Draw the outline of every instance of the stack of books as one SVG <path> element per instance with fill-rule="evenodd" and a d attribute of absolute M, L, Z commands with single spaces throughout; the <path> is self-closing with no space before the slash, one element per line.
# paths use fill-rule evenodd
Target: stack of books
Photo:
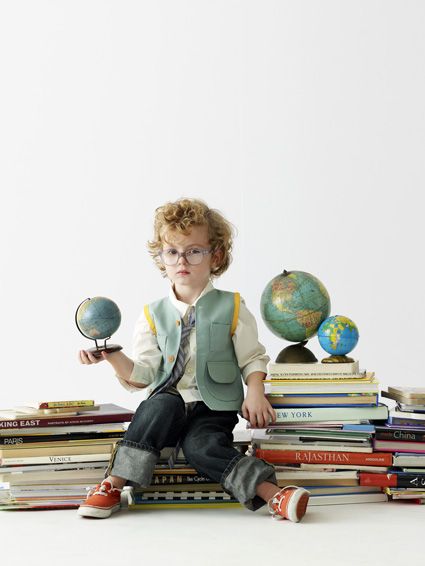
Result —
<path fill-rule="evenodd" d="M 359 370 L 359 362 L 326 364 L 322 363 L 292 364 L 270 363 L 265 383 L 266 395 L 277 414 L 277 422 L 265 429 L 253 429 L 251 453 L 275 466 L 278 486 L 299 485 L 311 491 L 310 505 L 353 503 L 387 501 L 387 496 L 378 486 L 361 486 L 358 473 L 363 470 L 372 473 L 386 472 L 392 464 L 392 456 L 387 453 L 374 451 L 372 443 L 375 422 L 385 422 L 388 416 L 388 408 L 379 402 L 379 384 L 373 373 Z"/>
<path fill-rule="evenodd" d="M 9 410 L 0 411 L 0 510 L 77 508 L 84 500 L 88 489 L 101 481 L 116 443 L 125 433 L 125 423 L 131 420 L 134 412 L 113 404 L 104 404 L 96 405 L 92 399 L 81 401 L 57 401 L 38 403 Z"/>
<path fill-rule="evenodd" d="M 179 445 L 174 448 L 164 448 L 156 465 L 151 485 L 147 488 L 135 487 L 130 493 L 129 510 L 171 508 L 223 508 L 240 507 L 241 503 L 223 490 L 221 484 L 213 481 L 209 478 L 200 474 L 188 464 Z M 249 430 L 235 429 L 234 434 L 234 440 L 233 444 L 238 451 L 245 453 L 248 449 L 251 436 Z"/>
<path fill-rule="evenodd" d="M 394 500 L 412 500 L 418 503 L 425 503 L 425 388 L 397 387 L 388 387 L 388 391 L 383 391 L 382 396 L 396 401 L 396 407 L 390 410 L 388 422 L 381 426 L 376 426 L 374 445 L 375 449 L 384 452 L 390 453 L 393 458 L 393 467 L 385 474 L 377 474 L 372 476 L 364 473 L 359 475 L 360 485 L 367 486 L 372 485 L 381 487 Z"/>

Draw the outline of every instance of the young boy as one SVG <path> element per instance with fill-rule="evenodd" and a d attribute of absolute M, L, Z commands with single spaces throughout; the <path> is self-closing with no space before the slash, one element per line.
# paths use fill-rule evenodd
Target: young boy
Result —
<path fill-rule="evenodd" d="M 122 352 L 102 355 L 111 364 L 121 384 L 132 391 L 149 386 L 148 397 L 140 404 L 124 437 L 118 444 L 102 483 L 91 490 L 77 512 L 84 517 L 105 518 L 120 509 L 120 492 L 127 482 L 145 487 L 150 485 L 155 464 L 162 448 L 180 443 L 187 460 L 198 472 L 218 483 L 249 509 L 255 510 L 267 503 L 274 517 L 299 521 L 304 516 L 309 496 L 305 489 L 290 486 L 278 489 L 273 466 L 257 458 L 243 455 L 232 446 L 232 431 L 238 421 L 238 410 L 255 427 L 264 427 L 275 420 L 275 413 L 264 394 L 263 381 L 269 359 L 258 339 L 256 321 L 237 294 L 216 290 L 210 281 L 228 269 L 231 260 L 232 226 L 220 213 L 199 200 L 182 199 L 173 203 L 168 203 L 156 210 L 153 241 L 148 244 L 150 253 L 162 273 L 171 283 L 169 296 L 146 306 L 137 324 L 134 337 L 134 355 L 132 360 Z M 100 361 L 86 351 L 79 351 L 82 364 L 94 364 Z M 248 386 L 245 401 L 241 377 Z"/>

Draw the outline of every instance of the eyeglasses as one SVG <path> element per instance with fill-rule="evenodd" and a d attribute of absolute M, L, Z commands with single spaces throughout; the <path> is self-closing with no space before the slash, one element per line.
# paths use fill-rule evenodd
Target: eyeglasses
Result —
<path fill-rule="evenodd" d="M 175 249 L 170 249 L 164 250 L 158 254 L 164 264 L 170 266 L 176 265 L 181 257 L 184 257 L 187 262 L 191 265 L 196 265 L 200 264 L 203 260 L 204 256 L 212 252 L 208 250 L 196 248 L 192 248 L 183 252 L 180 252 Z"/>

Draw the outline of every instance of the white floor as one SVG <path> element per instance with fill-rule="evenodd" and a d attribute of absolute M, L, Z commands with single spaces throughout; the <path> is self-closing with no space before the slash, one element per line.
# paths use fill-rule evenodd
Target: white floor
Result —
<path fill-rule="evenodd" d="M 169 564 L 174 566 L 198 564 L 226 566 L 232 564 L 276 566 L 303 565 L 315 566 L 358 565 L 389 566 L 406 564 L 425 565 L 425 505 L 385 503 L 311 507 L 301 523 L 295 524 L 285 521 L 274 521 L 263 508 L 255 513 L 242 509 L 222 509 L 123 511 L 106 520 L 85 519 L 78 517 L 74 511 L 14 512 L 0 512 L 0 530 L 2 542 L 1 564 L 28 564 L 32 566 L 55 564 L 136 566 Z"/>

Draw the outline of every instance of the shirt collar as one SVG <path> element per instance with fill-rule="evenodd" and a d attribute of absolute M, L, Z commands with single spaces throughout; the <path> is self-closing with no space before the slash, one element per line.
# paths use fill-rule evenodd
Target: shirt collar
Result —
<path fill-rule="evenodd" d="M 193 304 L 189 305 L 177 299 L 172 285 L 170 286 L 169 297 L 171 304 L 176 307 L 180 314 L 183 319 L 188 311 L 192 306 L 194 307 L 200 298 L 215 288 L 210 281 L 209 281 L 198 297 Z"/>

